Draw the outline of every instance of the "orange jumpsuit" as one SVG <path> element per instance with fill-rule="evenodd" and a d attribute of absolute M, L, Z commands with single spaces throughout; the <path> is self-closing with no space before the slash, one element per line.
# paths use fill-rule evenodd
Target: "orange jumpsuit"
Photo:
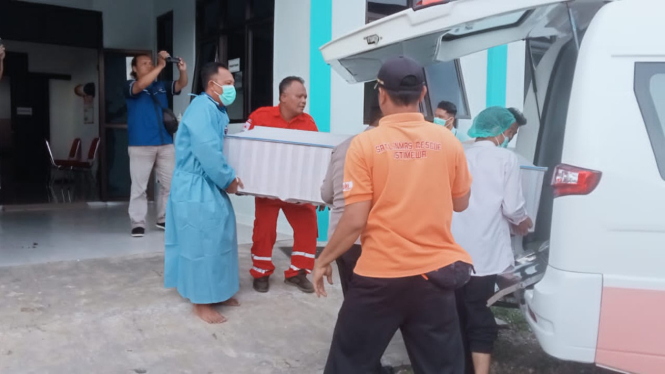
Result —
<path fill-rule="evenodd" d="M 268 276 L 274 273 L 275 267 L 272 261 L 272 251 L 276 241 L 276 233 L 279 211 L 282 210 L 294 231 L 294 246 L 291 256 L 291 264 L 289 269 L 285 271 L 285 277 L 289 278 L 297 275 L 301 269 L 309 272 L 313 269 L 315 258 L 318 231 L 317 222 L 316 207 L 309 204 L 294 204 L 272 199 L 255 198 L 255 220 L 253 234 L 253 245 L 251 250 L 253 266 L 249 273 L 255 278 Z M 253 112 L 245 125 L 245 129 L 250 130 L 255 126 L 259 126 L 312 131 L 319 131 L 312 117 L 306 113 L 300 114 L 288 123 L 281 115 L 278 105 L 274 107 L 262 107 Z"/>

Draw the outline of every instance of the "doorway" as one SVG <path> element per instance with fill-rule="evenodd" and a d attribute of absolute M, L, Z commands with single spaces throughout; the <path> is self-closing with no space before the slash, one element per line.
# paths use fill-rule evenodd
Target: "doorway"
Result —
<path fill-rule="evenodd" d="M 49 201 L 48 189 L 49 169 L 48 154 L 44 140 L 50 140 L 50 84 L 53 79 L 70 80 L 71 76 L 29 72 L 29 59 L 27 53 L 9 52 L 5 61 L 6 75 L 9 87 L 9 97 L 3 96 L 3 101 L 9 100 L 9 119 L 3 119 L 0 124 L 0 205 L 45 203 Z"/>
<path fill-rule="evenodd" d="M 98 54 L 103 45 L 102 12 L 23 1 L 0 1 L 0 31 L 7 54 L 5 61 L 5 75 L 0 83 L 0 205 L 17 204 L 37 204 L 49 202 L 50 158 L 45 141 L 50 141 L 54 157 L 67 160 L 70 148 L 76 138 L 81 138 L 82 144 L 79 155 L 84 159 L 90 145 L 98 135 L 98 125 L 95 114 L 95 102 L 86 106 L 84 102 L 75 92 L 75 85 L 87 85 L 94 90 L 98 83 L 99 73 L 97 64 Z M 41 28 L 31 27 L 30 19 L 39 19 Z"/>
<path fill-rule="evenodd" d="M 166 51 L 170 54 L 172 54 L 174 49 L 173 40 L 173 10 L 157 17 L 157 54 L 160 51 Z M 161 73 L 158 80 L 167 81 L 172 81 L 174 77 L 173 71 L 176 67 L 167 66 Z M 168 104 L 170 109 L 173 109 L 173 96 L 167 95 Z"/>
<path fill-rule="evenodd" d="M 245 122 L 249 114 L 260 107 L 273 105 L 273 59 L 274 37 L 274 18 L 275 0 L 197 0 L 197 51 L 196 68 L 194 73 L 193 92 L 201 92 L 203 88 L 198 80 L 202 66 L 209 62 L 218 61 L 226 64 L 234 76 L 237 95 L 235 104 L 227 109 L 231 123 Z"/>

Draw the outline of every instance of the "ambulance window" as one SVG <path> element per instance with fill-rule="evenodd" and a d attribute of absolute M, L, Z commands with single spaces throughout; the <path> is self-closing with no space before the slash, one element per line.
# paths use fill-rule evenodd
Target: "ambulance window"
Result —
<path fill-rule="evenodd" d="M 541 37 L 539 38 L 529 38 L 527 42 L 527 48 L 525 48 L 525 60 L 524 91 L 524 96 L 525 100 L 529 93 L 529 89 L 532 84 L 532 74 L 533 72 L 531 67 L 532 63 L 534 70 L 538 69 L 540 62 L 547 52 L 552 46 L 556 40 L 556 37 Z"/>
<path fill-rule="evenodd" d="M 660 173 L 662 178 L 665 179 L 665 62 L 637 62 L 635 70 L 635 86 L 634 88 L 638 103 L 643 117 L 656 159 Z"/>
<path fill-rule="evenodd" d="M 382 18 L 405 10 L 414 6 L 417 0 L 366 0 L 366 23 L 370 23 Z M 365 82 L 364 89 L 364 100 L 363 123 L 370 124 L 380 111 L 377 92 L 375 88 L 376 81 Z M 343 64 L 362 64 L 366 69 L 354 69 L 355 71 L 362 70 L 370 71 L 377 70 L 380 66 L 380 60 L 363 60 L 365 59 L 349 60 L 340 62 Z M 375 69 L 370 68 L 371 64 L 376 64 Z M 392 48 L 399 48 L 398 45 Z M 361 80 L 361 77 L 355 77 Z"/>
<path fill-rule="evenodd" d="M 486 32 L 518 26 L 530 15 L 531 11 L 518 11 L 484 19 L 474 22 L 467 23 L 459 26 L 451 30 L 442 37 L 442 41 L 449 41 L 468 36 Z"/>
<path fill-rule="evenodd" d="M 436 107 L 440 101 L 449 101 L 455 103 L 458 109 L 457 119 L 470 119 L 459 61 L 454 61 L 437 63 L 426 68 L 425 72 L 427 76 L 428 88 L 429 93 L 420 109 L 425 116 L 431 118 Z M 366 22 L 369 23 L 389 15 L 397 13 L 406 9 L 421 5 L 421 1 L 417 0 L 366 0 Z M 383 47 L 375 50 L 377 59 L 367 58 L 373 54 L 365 54 L 363 58 L 340 61 L 344 66 L 353 64 L 353 71 L 364 71 L 368 72 L 377 71 L 380 66 L 382 55 L 389 54 L 387 50 L 397 55 L 401 49 L 401 45 Z M 364 109 L 363 124 L 370 124 L 380 110 L 378 102 L 378 95 L 375 87 L 376 81 L 365 82 L 364 91 Z M 506 22 L 506 19 L 499 16 L 499 22 Z M 521 11 L 518 20 L 526 12 Z M 365 80 L 360 76 L 355 76 L 359 80 Z"/>
<path fill-rule="evenodd" d="M 459 63 L 456 59 L 455 61 L 441 62 L 427 66 L 425 69 L 428 91 L 428 95 L 426 104 L 429 104 L 430 117 L 432 116 L 439 102 L 444 101 L 448 101 L 454 103 L 457 107 L 458 111 L 457 116 L 458 119 L 470 119 L 467 101 Z"/>
<path fill-rule="evenodd" d="M 367 23 L 372 22 L 379 19 L 392 14 L 397 13 L 406 9 L 411 6 L 412 0 L 368 0 L 366 3 L 367 8 L 366 9 Z"/>

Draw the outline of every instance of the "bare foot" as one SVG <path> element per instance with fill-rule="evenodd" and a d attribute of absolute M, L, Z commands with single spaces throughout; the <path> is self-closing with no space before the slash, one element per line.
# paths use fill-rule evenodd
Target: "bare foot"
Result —
<path fill-rule="evenodd" d="M 234 298 L 230 298 L 230 299 L 225 301 L 221 303 L 221 305 L 226 306 L 228 306 L 237 307 L 241 305 L 239 301 L 238 300 Z"/>
<path fill-rule="evenodd" d="M 216 311 L 212 305 L 204 304 L 194 304 L 194 313 L 200 318 L 206 322 L 212 324 L 218 324 L 223 323 L 227 321 L 227 319 L 217 311 Z"/>

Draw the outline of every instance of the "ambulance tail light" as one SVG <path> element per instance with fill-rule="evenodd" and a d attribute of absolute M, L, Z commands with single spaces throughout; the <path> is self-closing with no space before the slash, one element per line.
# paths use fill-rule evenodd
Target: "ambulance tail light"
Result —
<path fill-rule="evenodd" d="M 413 10 L 417 10 L 431 6 L 438 5 L 446 4 L 455 0 L 418 0 L 413 3 Z"/>
<path fill-rule="evenodd" d="M 565 164 L 559 164 L 554 170 L 553 176 L 551 184 L 553 188 L 554 197 L 558 197 L 570 195 L 586 195 L 592 192 L 598 185 L 603 172 L 580 168 Z"/>

